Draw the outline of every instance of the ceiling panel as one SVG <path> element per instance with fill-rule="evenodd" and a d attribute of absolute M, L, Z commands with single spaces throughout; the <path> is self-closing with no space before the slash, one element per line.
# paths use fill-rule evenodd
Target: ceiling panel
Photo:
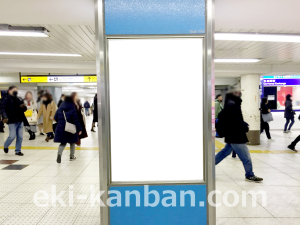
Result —
<path fill-rule="evenodd" d="M 53 60 L 76 61 L 95 61 L 95 51 L 94 47 L 95 43 L 94 38 L 95 38 L 94 31 L 94 27 L 87 25 L 47 25 L 39 24 L 31 25 L 11 24 L 14 26 L 39 26 L 46 27 L 49 31 L 50 37 L 46 38 L 28 37 L 6 37 L 0 36 L 0 52 L 27 52 L 50 53 L 58 53 L 81 54 L 83 57 L 60 57 L 38 56 L 9 56 L 1 55 L 0 59 L 21 59 L 44 60 Z"/>
<path fill-rule="evenodd" d="M 215 41 L 215 58 L 258 58 L 262 60 L 255 65 L 272 65 L 270 64 L 279 65 L 300 65 L 300 43 L 292 43 L 270 42 L 261 42 L 239 41 Z M 281 33 L 296 34 L 300 34 L 300 30 L 294 31 L 270 30 L 240 30 L 240 32 L 246 33 L 250 32 L 251 33 L 257 32 L 262 33 Z M 228 32 L 237 33 L 237 30 L 219 30 L 216 32 Z"/>

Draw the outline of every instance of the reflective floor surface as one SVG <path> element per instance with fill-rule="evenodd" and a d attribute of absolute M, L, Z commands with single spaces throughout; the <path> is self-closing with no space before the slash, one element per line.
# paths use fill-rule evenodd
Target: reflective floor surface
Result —
<path fill-rule="evenodd" d="M 274 131 L 270 133 L 275 140 L 274 142 L 268 142 L 264 134 L 261 135 L 261 146 L 249 146 L 250 151 L 260 153 L 251 153 L 255 175 L 265 178 L 262 183 L 250 183 L 244 180 L 244 171 L 242 163 L 238 158 L 234 159 L 230 156 L 218 165 L 216 166 L 217 190 L 221 191 L 223 196 L 217 195 L 218 203 L 222 202 L 222 206 L 217 208 L 217 224 L 220 225 L 247 225 L 257 225 L 278 225 L 276 224 L 293 225 L 300 224 L 300 154 L 293 153 L 287 149 L 287 145 L 296 138 L 300 131 L 294 131 L 290 134 L 283 134 L 282 131 Z M 264 204 L 262 195 L 258 195 L 256 200 L 253 196 L 247 195 L 246 200 L 243 207 L 242 195 L 243 191 L 253 191 L 257 192 L 262 191 L 266 193 L 266 204 Z M 239 199 L 237 205 L 232 207 L 225 206 L 224 201 L 224 193 L 229 190 L 233 190 L 239 195 L 235 198 L 231 193 L 226 198 L 230 203 L 234 203 L 234 199 Z M 223 143 L 223 139 L 216 139 L 216 146 L 222 147 Z M 258 205 L 252 207 L 252 201 Z M 267 150 L 270 153 L 262 153 Z M 216 148 L 217 152 L 220 149 Z"/>

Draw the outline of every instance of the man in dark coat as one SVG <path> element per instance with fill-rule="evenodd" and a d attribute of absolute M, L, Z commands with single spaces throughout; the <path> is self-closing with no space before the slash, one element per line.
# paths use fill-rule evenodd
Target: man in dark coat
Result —
<path fill-rule="evenodd" d="M 226 145 L 216 156 L 215 160 L 217 165 L 233 151 L 235 151 L 243 163 L 246 174 L 246 181 L 250 181 L 259 182 L 263 180 L 263 179 L 255 176 L 253 172 L 252 160 L 248 149 L 246 143 L 249 141 L 246 134 L 249 130 L 249 125 L 244 121 L 241 109 L 241 105 L 242 101 L 241 96 L 241 92 L 236 89 L 230 91 L 226 96 L 224 108 L 222 112 L 222 118 L 225 123 L 224 123 L 226 131 L 225 138 Z"/>
<path fill-rule="evenodd" d="M 17 96 L 18 94 L 18 90 L 16 86 L 11 86 L 8 90 L 8 95 L 3 100 L 1 105 L 1 109 L 3 122 L 8 124 L 9 128 L 9 136 L 5 142 L 4 145 L 4 152 L 8 154 L 10 144 L 16 139 L 16 143 L 15 154 L 21 156 L 25 155 L 21 152 L 22 143 L 23 139 L 23 131 L 24 121 L 28 126 L 28 123 L 24 113 L 27 109 L 22 99 Z"/>

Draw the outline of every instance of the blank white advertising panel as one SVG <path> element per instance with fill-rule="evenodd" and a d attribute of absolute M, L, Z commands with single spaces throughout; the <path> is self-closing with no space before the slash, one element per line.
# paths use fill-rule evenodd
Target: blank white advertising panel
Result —
<path fill-rule="evenodd" d="M 139 182 L 150 181 L 154 182 L 183 181 L 202 181 L 204 176 L 203 141 L 203 38 L 167 38 L 163 39 L 108 39 L 110 104 L 111 136 L 111 170 L 112 182 Z"/>

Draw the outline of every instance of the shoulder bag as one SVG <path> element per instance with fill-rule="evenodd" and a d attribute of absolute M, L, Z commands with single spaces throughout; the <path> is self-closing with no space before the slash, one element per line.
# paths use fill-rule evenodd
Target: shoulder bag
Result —
<path fill-rule="evenodd" d="M 76 134 L 76 126 L 74 124 L 67 122 L 66 115 L 65 117 L 65 113 L 63 110 L 64 117 L 66 122 L 65 127 L 65 131 L 73 134 Z"/>
<path fill-rule="evenodd" d="M 274 120 L 272 114 L 273 113 L 268 112 L 270 113 L 264 114 L 262 114 L 262 118 L 264 122 L 270 122 Z"/>

